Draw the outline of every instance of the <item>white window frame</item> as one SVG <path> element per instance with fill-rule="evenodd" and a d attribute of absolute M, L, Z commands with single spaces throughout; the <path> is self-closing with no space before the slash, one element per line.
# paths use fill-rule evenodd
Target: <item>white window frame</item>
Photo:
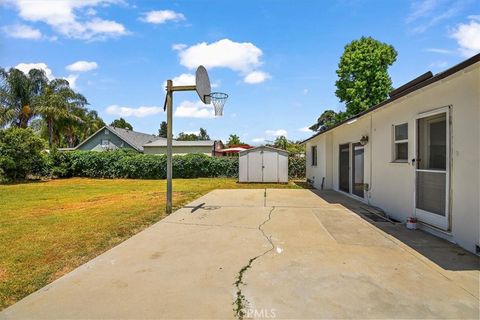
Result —
<path fill-rule="evenodd" d="M 318 162 L 318 150 L 317 145 L 313 145 L 315 146 L 311 146 L 311 165 L 313 166 L 317 166 Z M 314 151 L 315 149 L 315 153 Z"/>
<path fill-rule="evenodd" d="M 101 142 L 101 147 L 104 148 L 109 148 L 110 144 L 110 140 L 106 139 L 102 139 Z"/>
<path fill-rule="evenodd" d="M 109 130 L 107 129 L 105 129 L 104 133 L 105 135 L 109 135 Z"/>
<path fill-rule="evenodd" d="M 408 122 L 403 122 L 405 123 L 393 124 L 392 127 L 392 162 L 395 163 L 408 163 L 408 151 L 409 141 L 408 136 L 409 126 Z M 400 140 L 396 140 L 396 133 L 395 131 L 396 127 L 403 126 L 401 125 L 406 125 L 407 127 L 407 138 L 405 139 Z M 407 158 L 405 159 L 398 159 L 397 156 L 397 144 L 406 144 L 407 146 Z"/>

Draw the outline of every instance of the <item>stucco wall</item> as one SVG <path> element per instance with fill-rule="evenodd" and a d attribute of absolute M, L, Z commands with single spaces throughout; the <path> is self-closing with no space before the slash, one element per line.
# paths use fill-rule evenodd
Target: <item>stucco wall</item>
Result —
<path fill-rule="evenodd" d="M 109 149 L 124 148 L 136 150 L 122 140 L 116 135 L 106 129 L 103 129 L 83 144 L 77 148 L 77 150 L 88 151 L 105 151 L 101 146 L 101 141 L 109 139 Z M 105 133 L 108 132 L 108 134 Z"/>
<path fill-rule="evenodd" d="M 395 219 L 403 221 L 414 213 L 415 167 L 410 163 L 393 163 L 393 125 L 408 122 L 408 160 L 415 158 L 414 141 L 414 130 L 418 114 L 450 105 L 451 130 L 450 135 L 451 149 L 450 184 L 451 188 L 450 207 L 451 223 L 450 227 L 451 239 L 470 251 L 475 251 L 475 245 L 479 244 L 480 208 L 480 81 L 480 63 L 473 66 L 404 97 L 380 109 L 370 113 L 353 123 L 340 126 L 307 142 L 307 178 L 315 177 L 315 187 L 320 189 L 321 177 L 325 176 L 327 181 L 332 180 L 331 188 L 338 190 L 338 149 L 340 144 L 357 142 L 366 133 L 369 137 L 369 141 L 365 148 L 364 180 L 370 185 L 370 189 L 366 194 L 365 200 L 383 209 Z M 318 167 L 311 167 L 311 145 L 318 145 Z M 326 168 L 330 158 L 333 170 Z"/>
<path fill-rule="evenodd" d="M 207 155 L 212 155 L 213 145 L 211 146 L 174 146 L 173 149 L 173 154 L 183 155 L 191 153 L 203 153 Z M 166 154 L 166 147 L 144 147 L 144 153 L 147 154 Z"/>

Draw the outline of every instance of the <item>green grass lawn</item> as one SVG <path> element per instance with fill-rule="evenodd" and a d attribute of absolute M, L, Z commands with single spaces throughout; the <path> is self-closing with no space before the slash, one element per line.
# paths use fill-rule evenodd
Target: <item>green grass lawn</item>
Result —
<path fill-rule="evenodd" d="M 10 305 L 133 235 L 164 217 L 166 184 L 164 180 L 132 180 L 122 179 L 112 180 L 73 178 L 69 179 L 9 185 L 0 185 L 0 310 Z M 238 184 L 232 179 L 174 179 L 174 207 L 178 208 L 213 189 L 256 188 L 300 188 L 295 184 L 282 185 L 268 184 Z"/>

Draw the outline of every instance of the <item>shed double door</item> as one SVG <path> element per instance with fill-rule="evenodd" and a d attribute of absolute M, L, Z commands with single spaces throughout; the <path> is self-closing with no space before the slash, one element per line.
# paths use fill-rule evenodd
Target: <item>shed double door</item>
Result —
<path fill-rule="evenodd" d="M 257 152 L 250 152 L 248 160 L 248 180 L 251 182 L 278 182 L 279 178 L 278 171 L 278 155 L 276 152 L 272 152 L 265 150 Z"/>

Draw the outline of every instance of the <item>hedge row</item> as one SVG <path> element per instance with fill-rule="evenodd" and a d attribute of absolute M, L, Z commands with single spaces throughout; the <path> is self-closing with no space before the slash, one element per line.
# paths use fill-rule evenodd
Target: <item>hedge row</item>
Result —
<path fill-rule="evenodd" d="M 104 178 L 127 178 L 150 179 L 166 179 L 166 155 L 148 155 L 122 150 L 117 151 L 101 152 L 82 151 L 68 152 L 53 152 L 49 157 L 48 167 L 45 171 L 56 177 L 81 177 Z M 224 177 L 238 178 L 238 157 L 212 157 L 202 154 L 190 154 L 173 156 L 173 178 Z M 289 178 L 305 178 L 305 158 L 297 157 L 289 157 Z"/>
<path fill-rule="evenodd" d="M 61 152 L 52 152 L 50 164 L 49 165 L 52 175 L 58 177 L 81 177 L 104 178 L 127 178 L 150 179 L 166 179 L 166 155 L 147 155 L 121 150 L 116 151 L 102 152 L 80 151 L 60 153 Z M 186 155 L 177 155 L 173 156 L 173 178 L 224 177 L 238 177 L 238 158 L 222 157 L 212 157 L 202 154 L 190 154 Z"/>

